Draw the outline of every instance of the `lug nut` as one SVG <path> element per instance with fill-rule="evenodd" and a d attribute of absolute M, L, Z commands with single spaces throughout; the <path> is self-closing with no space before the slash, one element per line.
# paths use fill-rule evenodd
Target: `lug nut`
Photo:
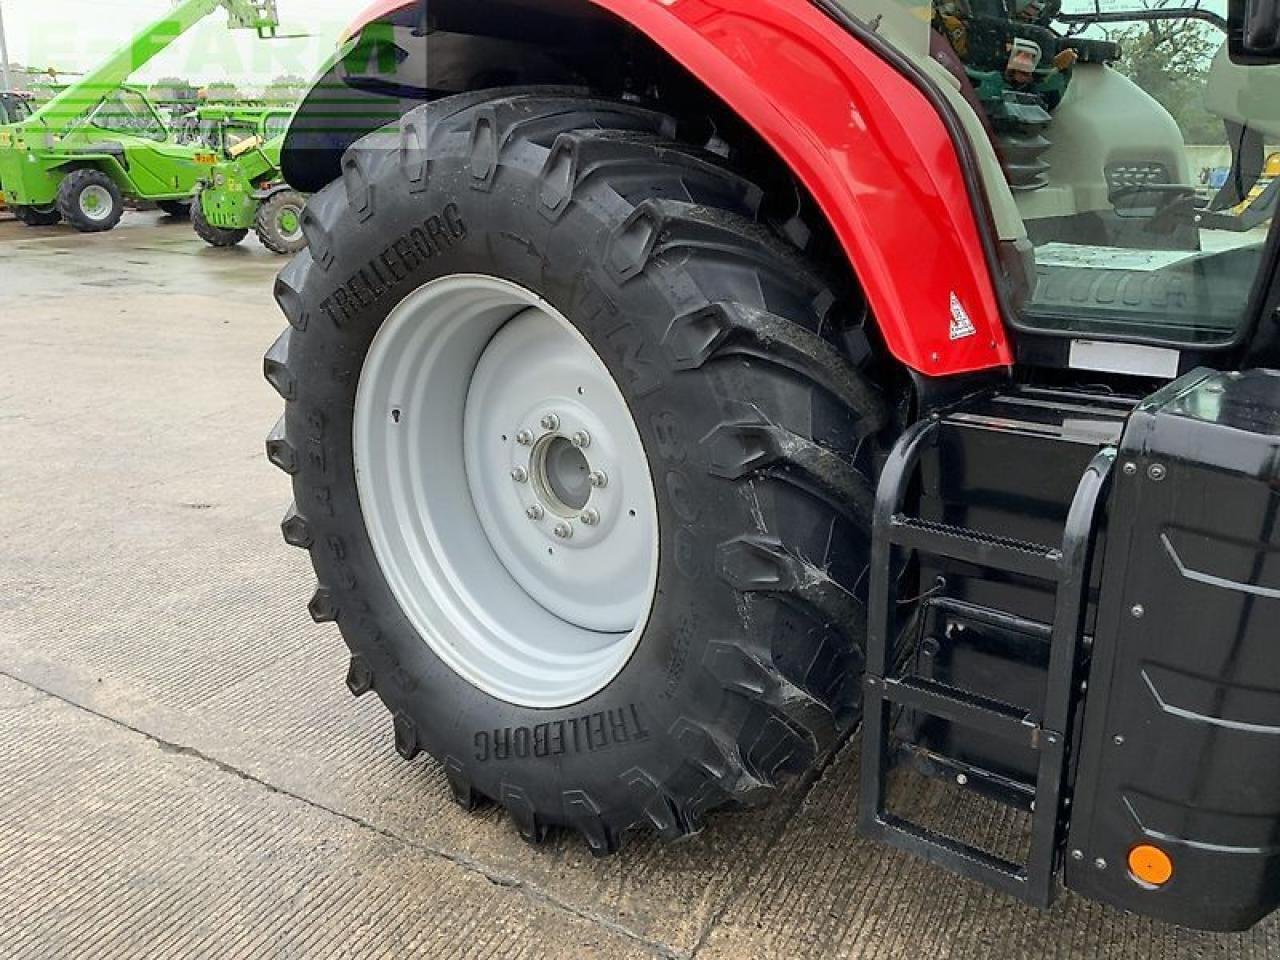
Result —
<path fill-rule="evenodd" d="M 526 429 L 522 429 L 517 433 L 516 438 L 517 442 L 523 446 L 528 446 L 532 444 L 534 440 L 534 436 L 532 432 Z"/>
<path fill-rule="evenodd" d="M 599 524 L 600 520 L 600 515 L 598 511 L 594 509 L 588 509 L 581 514 L 580 519 L 583 524 L 587 526 L 595 526 Z"/>
<path fill-rule="evenodd" d="M 549 431 L 555 431 L 559 429 L 560 424 L 560 420 L 558 416 L 554 414 L 546 414 L 541 420 L 541 425 L 544 430 Z"/>
<path fill-rule="evenodd" d="M 577 431 L 572 438 L 572 442 L 575 447 L 582 449 L 588 448 L 591 444 L 591 436 L 585 431 Z"/>
<path fill-rule="evenodd" d="M 573 533 L 572 527 L 568 523 L 560 522 L 554 527 L 554 532 L 557 537 L 563 539 L 568 539 L 572 537 Z"/>
<path fill-rule="evenodd" d="M 591 486 L 595 488 L 605 488 L 608 484 L 608 477 L 603 471 L 594 471 L 589 474 L 588 480 Z"/>
<path fill-rule="evenodd" d="M 542 506 L 537 504 L 535 504 L 528 507 L 526 511 L 526 516 L 533 521 L 539 521 L 544 518 L 545 512 Z"/>
<path fill-rule="evenodd" d="M 522 484 L 527 482 L 529 478 L 528 471 L 523 467 L 517 466 L 510 473 L 511 478 L 514 482 Z"/>

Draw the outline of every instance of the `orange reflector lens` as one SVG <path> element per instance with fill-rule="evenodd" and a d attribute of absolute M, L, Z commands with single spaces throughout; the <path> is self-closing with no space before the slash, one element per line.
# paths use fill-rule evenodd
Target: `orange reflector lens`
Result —
<path fill-rule="evenodd" d="M 1163 851 L 1153 845 L 1144 844 L 1133 847 L 1128 856 L 1129 869 L 1136 880 L 1151 886 L 1162 886 L 1170 880 L 1173 874 L 1173 865 L 1169 856 Z"/>

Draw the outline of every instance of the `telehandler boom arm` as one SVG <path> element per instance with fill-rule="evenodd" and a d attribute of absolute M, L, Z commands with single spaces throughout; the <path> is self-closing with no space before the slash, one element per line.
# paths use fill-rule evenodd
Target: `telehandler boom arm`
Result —
<path fill-rule="evenodd" d="M 220 8 L 227 10 L 229 29 L 253 29 L 262 37 L 273 36 L 279 23 L 275 0 L 183 0 L 146 27 L 100 64 L 55 97 L 31 118 L 31 122 L 52 129 L 60 128 L 76 118 L 170 46 L 191 29 Z"/>

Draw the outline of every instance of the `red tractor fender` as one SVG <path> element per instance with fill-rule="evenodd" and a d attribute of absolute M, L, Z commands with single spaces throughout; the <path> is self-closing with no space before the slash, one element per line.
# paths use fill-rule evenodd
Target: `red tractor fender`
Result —
<path fill-rule="evenodd" d="M 937 108 L 917 86 L 876 52 L 831 20 L 809 0 L 754 0 L 749 4 L 725 0 L 592 0 L 643 32 L 713 91 L 772 146 L 814 197 L 834 229 L 862 285 L 888 350 L 904 365 L 928 376 L 945 376 L 1012 364 L 1012 357 L 973 204 L 955 144 Z"/>
<path fill-rule="evenodd" d="M 863 289 L 889 352 L 907 368 L 935 378 L 1011 365 L 1013 359 L 978 218 L 989 214 L 975 202 L 955 140 L 938 106 L 918 84 L 877 50 L 835 22 L 810 0 L 589 0 L 642 33 L 683 66 L 757 131 L 808 189 L 831 224 Z M 349 35 L 365 25 L 425 0 L 378 0 L 357 21 Z"/>

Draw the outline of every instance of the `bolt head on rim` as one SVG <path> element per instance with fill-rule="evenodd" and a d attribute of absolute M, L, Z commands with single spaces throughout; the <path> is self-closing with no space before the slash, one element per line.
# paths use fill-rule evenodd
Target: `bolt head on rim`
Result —
<path fill-rule="evenodd" d="M 357 481 L 366 528 L 390 590 L 425 643 L 464 679 L 499 699 L 532 707 L 567 706 L 606 686 L 628 662 L 645 627 L 656 590 L 658 528 L 656 500 L 645 451 L 626 401 L 598 353 L 559 311 L 523 287 L 491 276 L 455 275 L 426 284 L 394 309 L 373 341 L 360 378 L 353 427 Z"/>

